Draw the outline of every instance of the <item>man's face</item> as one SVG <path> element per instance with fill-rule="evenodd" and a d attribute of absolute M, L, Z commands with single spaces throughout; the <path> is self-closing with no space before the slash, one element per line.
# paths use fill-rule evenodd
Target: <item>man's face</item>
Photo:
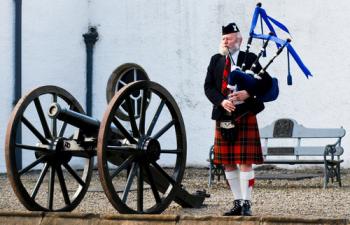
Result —
<path fill-rule="evenodd" d="M 231 52 L 237 51 L 240 47 L 242 40 L 242 38 L 238 31 L 237 33 L 231 33 L 224 35 L 222 35 L 221 43 L 221 47 L 227 47 L 229 48 Z"/>

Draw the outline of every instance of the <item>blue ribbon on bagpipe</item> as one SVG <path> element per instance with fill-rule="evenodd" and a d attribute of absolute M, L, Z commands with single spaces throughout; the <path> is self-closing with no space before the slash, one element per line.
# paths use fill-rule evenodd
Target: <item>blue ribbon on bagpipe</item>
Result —
<path fill-rule="evenodd" d="M 288 41 L 282 39 L 278 37 L 273 26 L 273 24 L 290 35 L 290 33 L 287 27 L 275 19 L 267 15 L 266 11 L 261 7 L 261 4 L 258 4 L 254 12 L 250 29 L 249 35 L 253 37 L 253 38 L 274 41 L 278 48 L 286 44 L 288 61 L 288 85 L 292 85 L 292 79 L 290 69 L 289 54 L 291 54 L 295 61 L 308 79 L 312 74 L 304 64 L 290 43 L 286 43 Z M 254 32 L 255 27 L 256 27 L 259 16 L 260 16 L 261 27 L 262 33 L 258 34 Z M 267 35 L 263 34 L 263 24 L 262 22 L 263 20 L 270 31 L 271 35 Z"/>

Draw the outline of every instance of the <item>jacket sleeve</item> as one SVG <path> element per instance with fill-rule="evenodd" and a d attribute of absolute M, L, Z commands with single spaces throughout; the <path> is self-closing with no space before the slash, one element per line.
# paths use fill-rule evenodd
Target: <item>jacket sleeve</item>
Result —
<path fill-rule="evenodd" d="M 215 74 L 214 73 L 215 68 L 218 57 L 213 56 L 207 69 L 207 73 L 204 84 L 204 90 L 207 97 L 212 103 L 212 104 L 216 106 L 220 106 L 221 103 L 225 98 L 221 93 L 216 86 Z"/>

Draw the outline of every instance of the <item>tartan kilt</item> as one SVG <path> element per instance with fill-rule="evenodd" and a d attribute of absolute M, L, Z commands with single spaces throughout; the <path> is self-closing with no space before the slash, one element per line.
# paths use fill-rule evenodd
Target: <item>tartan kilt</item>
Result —
<path fill-rule="evenodd" d="M 221 164 L 225 165 L 236 164 L 263 164 L 263 159 L 260 138 L 256 116 L 254 114 L 250 113 L 235 122 L 237 129 L 237 134 L 233 143 L 229 143 L 222 138 L 221 132 L 219 126 L 218 121 L 216 121 L 215 131 L 214 150 L 214 164 Z"/>

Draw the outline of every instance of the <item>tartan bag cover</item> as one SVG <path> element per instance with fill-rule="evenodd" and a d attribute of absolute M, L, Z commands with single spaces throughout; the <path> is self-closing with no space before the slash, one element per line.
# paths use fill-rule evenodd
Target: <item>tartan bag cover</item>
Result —
<path fill-rule="evenodd" d="M 216 121 L 215 131 L 214 148 L 214 164 L 228 164 L 226 165 L 235 164 L 263 164 L 263 159 L 260 138 L 256 116 L 252 113 L 250 113 L 242 117 L 237 121 L 235 123 L 237 131 L 237 134 L 234 141 L 229 143 L 223 139 L 220 129 L 219 125 L 219 121 Z M 227 88 L 227 78 L 231 68 L 230 60 L 227 56 L 224 68 L 221 91 L 224 96 L 228 95 L 229 91 Z"/>

